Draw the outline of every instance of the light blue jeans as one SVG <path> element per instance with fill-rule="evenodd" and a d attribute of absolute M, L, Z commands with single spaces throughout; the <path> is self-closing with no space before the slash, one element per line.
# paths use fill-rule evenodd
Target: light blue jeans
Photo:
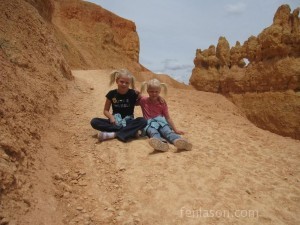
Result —
<path fill-rule="evenodd" d="M 156 138 L 161 140 L 162 142 L 165 139 L 169 142 L 173 144 L 175 140 L 181 138 L 181 137 L 172 130 L 169 125 L 165 125 L 164 127 L 159 127 L 159 129 L 158 130 L 150 126 L 148 128 L 146 132 L 149 138 Z"/>

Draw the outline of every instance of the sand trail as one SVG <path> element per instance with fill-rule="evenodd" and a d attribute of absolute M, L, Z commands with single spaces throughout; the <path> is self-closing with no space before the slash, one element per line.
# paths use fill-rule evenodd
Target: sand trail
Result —
<path fill-rule="evenodd" d="M 100 143 L 96 142 L 96 131 L 92 129 L 89 123 L 92 117 L 103 117 L 102 112 L 106 92 L 112 88 L 108 86 L 110 70 L 90 70 L 88 71 L 72 71 L 75 78 L 74 85 L 70 85 L 69 92 L 60 103 L 60 113 L 45 134 L 44 147 L 48 148 L 48 152 L 55 152 L 56 156 L 49 159 L 54 165 L 53 188 L 57 198 L 55 205 L 57 212 L 61 212 L 61 224 L 204 224 L 299 224 L 300 180 L 299 168 L 300 156 L 300 142 L 290 138 L 282 137 L 256 127 L 247 120 L 234 105 L 221 95 L 196 91 L 169 88 L 166 98 L 172 118 L 178 128 L 187 132 L 184 136 L 193 143 L 193 150 L 188 152 L 184 151 L 177 152 L 173 145 L 167 153 L 154 153 L 145 137 L 124 144 L 116 139 Z M 136 116 L 141 116 L 141 110 L 136 107 Z"/>

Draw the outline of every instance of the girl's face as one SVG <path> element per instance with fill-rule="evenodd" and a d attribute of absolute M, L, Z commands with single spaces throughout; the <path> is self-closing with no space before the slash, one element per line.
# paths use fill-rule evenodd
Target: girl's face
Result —
<path fill-rule="evenodd" d="M 147 89 L 147 91 L 149 95 L 150 99 L 154 100 L 158 98 L 160 94 L 161 90 L 161 88 L 159 87 L 151 87 Z"/>
<path fill-rule="evenodd" d="M 131 82 L 130 78 L 126 77 L 120 77 L 116 79 L 116 82 L 118 87 L 118 91 L 121 93 L 126 93 L 128 90 Z"/>

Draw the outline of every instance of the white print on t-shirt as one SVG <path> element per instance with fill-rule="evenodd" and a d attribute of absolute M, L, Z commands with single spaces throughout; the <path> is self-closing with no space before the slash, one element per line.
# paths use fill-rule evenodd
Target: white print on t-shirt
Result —
<path fill-rule="evenodd" d="M 126 108 L 130 107 L 129 100 L 130 99 L 120 99 L 116 101 L 114 105 L 116 108 Z"/>

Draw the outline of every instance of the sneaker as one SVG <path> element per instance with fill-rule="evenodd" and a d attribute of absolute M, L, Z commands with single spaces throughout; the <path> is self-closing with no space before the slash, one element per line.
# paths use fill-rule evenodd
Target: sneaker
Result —
<path fill-rule="evenodd" d="M 174 144 L 178 150 L 188 150 L 188 151 L 192 150 L 192 144 L 187 141 L 188 140 L 182 139 L 178 139 L 174 141 Z"/>
<path fill-rule="evenodd" d="M 103 137 L 103 133 L 100 131 L 97 136 L 97 137 L 99 141 L 100 142 L 101 142 L 105 139 Z"/>
<path fill-rule="evenodd" d="M 150 138 L 149 143 L 151 146 L 152 147 L 156 150 L 165 152 L 168 151 L 169 146 L 168 145 L 168 144 L 156 138 Z"/>
<path fill-rule="evenodd" d="M 116 137 L 116 136 L 115 132 L 101 132 L 101 130 L 98 134 L 98 140 L 101 142 L 105 140 L 112 139 Z"/>

